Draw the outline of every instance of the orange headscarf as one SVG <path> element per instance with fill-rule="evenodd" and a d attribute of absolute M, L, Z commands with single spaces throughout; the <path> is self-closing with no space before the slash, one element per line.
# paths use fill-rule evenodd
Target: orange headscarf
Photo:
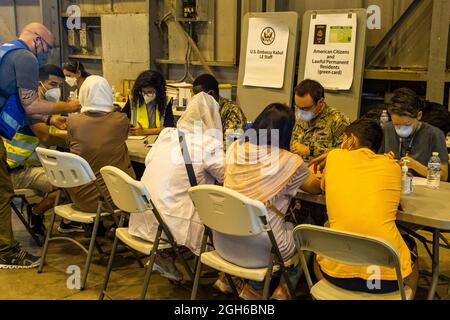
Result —
<path fill-rule="evenodd" d="M 252 199 L 266 203 L 281 192 L 286 186 L 294 174 L 303 163 L 301 157 L 283 149 L 273 146 L 268 146 L 264 145 L 260 146 L 247 142 L 243 144 L 236 140 L 227 150 L 225 171 L 224 186 L 240 193 Z"/>

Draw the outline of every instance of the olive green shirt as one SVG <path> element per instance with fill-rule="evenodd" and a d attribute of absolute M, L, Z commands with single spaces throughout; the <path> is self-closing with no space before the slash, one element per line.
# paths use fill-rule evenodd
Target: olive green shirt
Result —
<path fill-rule="evenodd" d="M 326 106 L 323 112 L 310 122 L 302 121 L 297 120 L 293 130 L 291 141 L 291 149 L 294 143 L 300 143 L 309 147 L 311 152 L 310 156 L 313 158 L 317 157 L 333 149 L 340 147 L 343 141 L 345 130 L 350 123 L 349 118 L 339 111 L 332 107 Z"/>

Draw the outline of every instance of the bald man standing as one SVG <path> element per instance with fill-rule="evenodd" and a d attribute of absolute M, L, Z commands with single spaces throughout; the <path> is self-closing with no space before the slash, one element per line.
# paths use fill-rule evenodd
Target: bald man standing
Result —
<path fill-rule="evenodd" d="M 73 112 L 79 110 L 80 106 L 78 101 L 64 102 L 50 102 L 39 98 L 38 90 L 39 78 L 39 67 L 47 63 L 48 57 L 54 45 L 54 38 L 52 34 L 44 25 L 37 23 L 31 23 L 22 30 L 19 39 L 0 45 L 0 111 L 6 105 L 11 106 L 13 118 L 7 114 L 0 119 L 0 134 L 5 138 L 14 132 L 20 122 L 16 121 L 14 116 L 21 113 L 21 105 L 25 113 L 27 125 L 35 121 L 44 122 L 63 128 L 65 124 L 64 118 L 50 115 L 64 112 Z M 10 204 L 14 192 L 9 173 L 9 168 L 6 161 L 6 151 L 3 143 L 0 143 L 0 269 L 10 269 L 33 268 L 39 265 L 40 259 L 21 249 L 19 243 L 14 240 L 11 222 L 11 209 Z M 3 128 L 13 128 L 11 133 Z"/>

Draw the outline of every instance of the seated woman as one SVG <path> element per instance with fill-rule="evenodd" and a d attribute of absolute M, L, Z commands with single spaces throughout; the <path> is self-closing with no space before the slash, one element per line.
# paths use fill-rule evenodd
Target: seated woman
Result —
<path fill-rule="evenodd" d="M 401 273 L 404 279 L 415 292 L 418 276 L 418 266 L 414 263 L 417 257 L 417 253 L 413 254 L 415 247 L 414 241 L 407 237 L 403 238 L 396 225 L 396 217 L 401 195 L 401 170 L 399 165 L 388 156 L 376 154 L 382 142 L 383 135 L 381 127 L 376 121 L 368 119 L 362 119 L 353 123 L 346 129 L 342 149 L 334 150 L 328 154 L 322 182 L 326 195 L 326 201 L 330 228 L 366 235 L 383 239 L 390 243 L 400 256 Z M 346 265 L 323 257 L 318 257 L 317 261 L 321 269 L 316 265 L 315 269 L 318 280 L 324 277 L 333 284 L 348 290 L 361 291 L 369 293 L 386 293 L 398 290 L 397 278 L 395 270 L 382 267 Z M 377 279 L 379 286 L 374 284 Z"/>
<path fill-rule="evenodd" d="M 102 192 L 109 199 L 109 194 L 100 173 L 100 169 L 105 166 L 114 166 L 135 177 L 131 164 L 126 143 L 129 128 L 127 116 L 122 113 L 114 112 L 112 90 L 106 79 L 93 75 L 86 79 L 80 89 L 81 113 L 69 116 L 67 126 L 68 143 L 71 152 L 82 157 L 88 162 L 96 176 Z M 100 195 L 93 183 L 68 190 L 76 209 L 88 212 L 96 212 Z"/>
<path fill-rule="evenodd" d="M 174 127 L 174 119 L 172 109 L 172 98 L 168 99 L 166 95 L 166 82 L 164 78 L 159 72 L 148 70 L 141 73 L 136 80 L 130 96 L 126 104 L 122 110 L 122 112 L 126 113 L 130 121 L 132 128 L 130 132 L 133 135 L 157 135 L 166 127 Z"/>
<path fill-rule="evenodd" d="M 408 167 L 418 176 L 427 177 L 427 166 L 433 152 L 438 152 L 441 163 L 441 181 L 447 181 L 448 177 L 448 165 L 449 158 L 446 143 L 446 139 L 444 133 L 439 129 L 429 124 L 422 121 L 422 101 L 412 90 L 401 88 L 395 91 L 388 108 L 392 121 L 384 126 L 384 142 L 379 153 L 390 153 L 403 165 L 403 160 L 409 160 Z"/>
<path fill-rule="evenodd" d="M 310 171 L 300 156 L 294 154 L 289 151 L 289 146 L 295 119 L 293 110 L 283 104 L 276 103 L 267 106 L 254 122 L 253 127 L 256 131 L 257 141 L 248 141 L 241 145 L 237 142 L 233 143 L 227 151 L 224 186 L 234 190 L 250 198 L 261 201 L 266 204 L 268 211 L 268 220 L 271 226 L 282 256 L 285 261 L 297 254 L 293 236 L 293 225 L 285 222 L 284 215 L 287 211 L 291 200 L 297 193 L 299 188 L 307 192 L 317 194 L 321 193 L 320 182 Z M 237 237 L 214 232 L 213 236 L 215 248 L 224 259 L 240 266 L 250 268 L 257 268 L 266 267 L 269 260 L 271 245 L 268 235 L 264 233 L 253 237 Z M 262 299 L 262 293 L 257 291 L 255 287 L 261 288 L 261 284 L 254 283 L 245 285 L 240 295 L 244 299 Z M 291 299 L 284 278 L 281 285 L 277 289 L 272 297 L 278 299 Z M 301 269 L 299 265 L 290 270 L 292 284 L 296 286 L 301 274 Z M 279 141 L 272 140 L 272 134 L 279 134 Z"/>
<path fill-rule="evenodd" d="M 219 112 L 219 106 L 212 96 L 202 92 L 192 98 L 186 110 L 177 123 L 177 128 L 165 128 L 148 154 L 145 162 L 146 166 L 144 174 L 141 180 L 146 187 L 156 208 L 171 231 L 178 244 L 188 247 L 194 254 L 199 255 L 204 228 L 187 191 L 191 186 L 181 150 L 179 139 L 179 131 L 184 133 L 186 142 L 196 179 L 198 184 L 213 184 L 217 181 L 223 183 L 224 161 L 221 118 Z M 156 220 L 151 212 L 135 213 L 130 216 L 129 233 L 148 241 L 154 241 L 158 225 Z M 171 257 L 165 254 L 158 254 L 155 267 L 164 276 L 177 281 L 182 280 L 182 275 L 176 268 Z"/>
<path fill-rule="evenodd" d="M 66 78 L 66 83 L 72 88 L 76 88 L 78 95 L 81 87 L 84 82 L 91 74 L 86 71 L 84 65 L 78 61 L 71 61 L 64 64 L 63 68 L 63 72 Z"/>

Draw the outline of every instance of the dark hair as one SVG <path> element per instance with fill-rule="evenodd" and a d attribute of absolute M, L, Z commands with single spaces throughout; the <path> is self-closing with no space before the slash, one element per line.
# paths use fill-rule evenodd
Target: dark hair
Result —
<path fill-rule="evenodd" d="M 166 88 L 166 82 L 162 74 L 156 71 L 150 70 L 146 70 L 141 73 L 136 80 L 132 90 L 132 96 L 133 102 L 139 106 L 144 103 L 144 99 L 141 93 L 144 87 L 153 87 L 156 91 L 156 98 L 155 100 L 159 113 L 164 116 L 167 105 Z"/>
<path fill-rule="evenodd" d="M 86 78 L 90 76 L 91 74 L 86 71 L 84 66 L 81 62 L 77 61 L 71 61 L 64 64 L 63 69 L 73 73 L 78 73 L 76 72 L 80 71 L 81 77 L 85 79 Z"/>
<path fill-rule="evenodd" d="M 271 130 L 279 130 L 279 148 L 287 150 L 291 149 L 290 148 L 290 142 L 295 120 L 294 113 L 293 109 L 284 104 L 278 103 L 272 103 L 266 107 L 256 119 L 253 124 L 252 128 L 255 129 L 258 139 L 258 143 L 259 145 L 262 141 L 259 140 L 260 136 L 260 130 L 267 130 L 267 143 L 268 145 L 272 144 L 271 137 Z"/>
<path fill-rule="evenodd" d="M 361 118 L 374 120 L 379 122 L 383 111 L 386 110 L 388 110 L 388 106 L 386 104 L 382 103 L 381 103 L 374 106 L 361 117 Z M 390 119 L 390 116 L 388 112 L 388 116 Z"/>
<path fill-rule="evenodd" d="M 419 112 L 422 111 L 423 105 L 421 100 L 419 96 L 412 90 L 408 88 L 399 88 L 393 92 L 393 95 L 391 99 L 388 107 L 389 113 L 401 116 L 406 116 L 416 118 Z"/>
<path fill-rule="evenodd" d="M 346 128 L 345 133 L 347 137 L 352 134 L 358 138 L 359 142 L 362 147 L 366 147 L 370 149 L 376 153 L 380 150 L 383 138 L 383 132 L 381 127 L 377 121 L 370 119 L 366 119 L 362 118 L 353 122 Z"/>
<path fill-rule="evenodd" d="M 437 103 L 426 101 L 424 101 L 423 116 L 421 120 L 440 129 L 444 132 L 445 135 L 450 132 L 450 113 L 447 107 Z"/>
<path fill-rule="evenodd" d="M 202 91 L 206 93 L 213 92 L 213 96 L 217 101 L 219 98 L 219 84 L 215 77 L 209 74 L 202 74 L 195 79 L 193 83 L 193 89 L 195 94 L 196 94 Z"/>
<path fill-rule="evenodd" d="M 49 79 L 50 75 L 52 75 L 62 79 L 66 78 L 65 77 L 62 69 L 55 65 L 49 64 L 42 66 L 39 70 L 39 81 L 45 81 Z"/>
<path fill-rule="evenodd" d="M 300 97 L 303 97 L 309 94 L 311 96 L 315 103 L 317 103 L 320 99 L 325 97 L 324 88 L 320 83 L 314 80 L 306 79 L 305 79 L 295 87 L 295 94 Z"/>

